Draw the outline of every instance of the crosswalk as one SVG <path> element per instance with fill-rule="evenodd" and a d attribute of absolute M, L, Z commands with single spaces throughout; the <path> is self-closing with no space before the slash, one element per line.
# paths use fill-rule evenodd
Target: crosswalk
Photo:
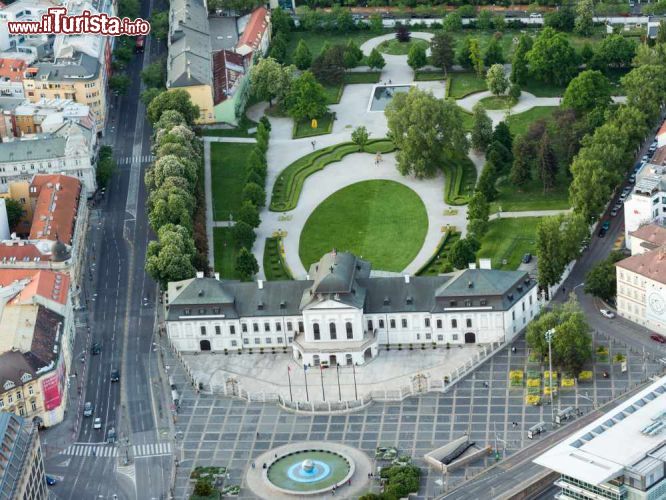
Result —
<path fill-rule="evenodd" d="M 138 155 L 134 156 L 130 156 L 117 159 L 117 165 L 129 165 L 133 163 L 149 163 L 155 160 L 154 155 Z"/>
<path fill-rule="evenodd" d="M 114 458 L 118 456 L 118 450 L 115 446 L 96 443 L 74 443 L 60 453 L 64 455 L 86 457 L 93 457 Z M 132 455 L 136 458 L 143 458 L 167 455 L 171 454 L 171 444 L 167 442 L 136 445 L 132 445 Z"/>

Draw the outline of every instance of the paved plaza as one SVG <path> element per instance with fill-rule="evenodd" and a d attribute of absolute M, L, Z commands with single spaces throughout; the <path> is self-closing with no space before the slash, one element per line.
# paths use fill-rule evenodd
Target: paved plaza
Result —
<path fill-rule="evenodd" d="M 484 350 L 476 344 L 463 347 L 421 349 L 419 344 L 414 350 L 409 350 L 406 345 L 402 350 L 393 349 L 388 351 L 382 349 L 377 357 L 365 365 L 356 367 L 341 366 L 339 372 L 334 367 L 323 369 L 312 367 L 306 373 L 293 359 L 289 348 L 286 353 L 272 354 L 231 354 L 227 355 L 213 354 L 183 355 L 183 359 L 191 369 L 193 377 L 206 387 L 210 386 L 223 393 L 225 384 L 231 378 L 236 378 L 240 387 L 249 393 L 258 395 L 264 393 L 280 394 L 285 400 L 304 401 L 349 401 L 364 397 L 370 393 L 394 392 L 402 387 L 411 387 L 421 384 L 424 391 L 428 383 L 421 376 L 440 381 L 470 363 Z M 288 366 L 291 370 L 291 394 L 290 394 Z M 415 392 L 421 392 L 415 386 Z"/>
<path fill-rule="evenodd" d="M 411 455 L 424 472 L 419 498 L 429 498 L 460 483 L 494 462 L 494 457 L 489 457 L 450 474 L 444 487 L 439 485 L 440 474 L 427 468 L 422 458 L 424 454 L 466 433 L 478 444 L 496 446 L 506 456 L 529 444 L 525 431 L 537 422 L 551 422 L 551 406 L 524 406 L 525 389 L 510 389 L 508 382 L 509 369 L 528 369 L 524 338 L 514 342 L 516 354 L 507 347 L 445 393 L 430 393 L 391 403 L 374 403 L 359 412 L 339 415 L 302 415 L 283 410 L 273 403 L 249 403 L 244 400 L 206 394 L 195 394 L 181 366 L 173 359 L 170 366 L 182 397 L 176 424 L 178 435 L 176 446 L 181 465 L 177 468 L 176 498 L 184 498 L 190 486 L 188 476 L 194 465 L 215 465 L 228 467 L 229 477 L 226 484 L 242 484 L 241 498 L 255 498 L 243 483 L 244 476 L 253 459 L 265 451 L 285 444 L 309 440 L 324 440 L 342 443 L 359 448 L 372 457 L 377 446 L 397 446 L 402 454 Z M 654 374 L 661 368 L 657 360 L 629 349 L 595 333 L 595 345 L 605 345 L 609 351 L 609 359 L 619 352 L 627 356 L 628 371 L 622 374 L 619 364 L 594 362 L 594 379 L 568 391 L 562 391 L 555 404 L 558 409 L 573 406 L 585 413 Z M 609 378 L 602 377 L 605 371 L 609 373 Z"/>

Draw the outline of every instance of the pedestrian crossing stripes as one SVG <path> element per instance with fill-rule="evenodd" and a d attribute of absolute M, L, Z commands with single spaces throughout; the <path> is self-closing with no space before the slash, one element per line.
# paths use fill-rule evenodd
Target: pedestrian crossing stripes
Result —
<path fill-rule="evenodd" d="M 148 457 L 171 454 L 171 444 L 166 442 L 161 443 L 134 445 L 132 447 L 132 453 L 135 458 Z"/>
<path fill-rule="evenodd" d="M 94 443 L 75 443 L 64 450 L 61 454 L 73 456 L 92 457 L 103 457 L 110 458 L 118 456 L 117 447 L 110 445 L 101 445 Z"/>
<path fill-rule="evenodd" d="M 117 159 L 117 165 L 129 165 L 133 163 L 149 163 L 155 160 L 154 155 L 136 155 L 138 156 L 125 157 Z"/>

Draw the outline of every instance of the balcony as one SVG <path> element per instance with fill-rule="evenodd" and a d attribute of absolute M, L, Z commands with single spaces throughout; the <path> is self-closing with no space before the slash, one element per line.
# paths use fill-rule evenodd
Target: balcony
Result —
<path fill-rule="evenodd" d="M 363 351 L 377 343 L 377 336 L 376 331 L 370 332 L 364 332 L 363 340 L 349 340 L 345 338 L 333 341 L 329 340 L 315 341 L 305 341 L 305 337 L 304 333 L 298 333 L 294 336 L 293 343 L 301 352 L 306 353 L 311 352 L 316 353 L 320 352 L 335 353 L 347 353 L 351 351 L 358 352 Z"/>

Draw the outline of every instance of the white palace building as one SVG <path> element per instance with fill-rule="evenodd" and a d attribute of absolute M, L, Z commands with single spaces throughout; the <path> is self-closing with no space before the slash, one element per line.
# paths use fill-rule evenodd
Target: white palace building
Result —
<path fill-rule="evenodd" d="M 249 349 L 291 348 L 295 361 L 307 365 L 364 364 L 378 355 L 380 345 L 409 346 L 484 343 L 509 341 L 539 313 L 536 283 L 524 272 L 486 269 L 467 269 L 451 275 L 420 277 L 371 277 L 371 264 L 350 253 L 332 251 L 310 267 L 308 279 L 299 281 L 243 282 L 207 278 L 200 274 L 196 278 L 169 283 L 165 304 L 167 333 L 174 347 L 181 352 L 236 352 Z"/>

